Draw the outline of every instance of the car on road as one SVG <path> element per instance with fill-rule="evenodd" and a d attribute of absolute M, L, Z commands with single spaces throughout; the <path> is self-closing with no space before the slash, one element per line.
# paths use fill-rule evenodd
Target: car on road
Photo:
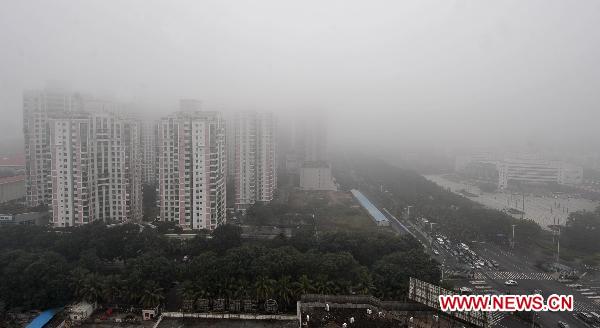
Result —
<path fill-rule="evenodd" d="M 510 286 L 517 286 L 518 284 L 518 282 L 514 280 L 508 280 L 504 282 L 505 285 Z"/>
<path fill-rule="evenodd" d="M 560 321 L 559 320 L 557 324 L 559 328 L 569 328 L 569 326 L 566 322 Z"/>
<path fill-rule="evenodd" d="M 595 322 L 594 317 L 590 314 L 586 312 L 579 312 L 578 314 L 579 318 L 583 320 L 585 322 L 590 324 Z"/>
<path fill-rule="evenodd" d="M 440 255 L 439 251 L 435 250 L 433 250 L 433 253 L 436 255 Z"/>

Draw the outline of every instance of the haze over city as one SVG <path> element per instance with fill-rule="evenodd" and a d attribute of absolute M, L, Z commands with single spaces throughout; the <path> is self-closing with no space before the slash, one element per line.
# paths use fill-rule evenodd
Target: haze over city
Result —
<path fill-rule="evenodd" d="M 277 0 L 0 0 L 0 328 L 202 328 L 287 328 L 600 327 L 600 42 L 600 1 L 530 0 L 283 1 Z"/>
<path fill-rule="evenodd" d="M 296 2 L 266 1 L 254 2 L 232 1 L 127 1 L 116 4 L 106 1 L 2 1 L 0 13 L 0 99 L 1 129 L 17 142 L 21 141 L 21 105 L 23 89 L 37 89 L 55 81 L 76 91 L 114 98 L 139 105 L 142 110 L 157 115 L 174 111 L 180 98 L 201 98 L 206 109 L 238 110 L 243 109 L 268 110 L 286 114 L 307 110 L 328 112 L 331 140 L 336 145 L 366 146 L 377 141 L 382 152 L 397 148 L 439 147 L 443 148 L 495 146 L 573 147 L 592 148 L 598 145 L 595 130 L 600 114 L 600 69 L 595 65 L 600 52 L 599 3 L 594 1 L 497 1 L 490 3 L 471 1 L 308 1 Z"/>

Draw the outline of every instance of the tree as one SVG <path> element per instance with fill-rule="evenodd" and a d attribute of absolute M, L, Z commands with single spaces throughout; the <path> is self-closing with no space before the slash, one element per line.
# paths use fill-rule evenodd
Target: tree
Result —
<path fill-rule="evenodd" d="M 247 290 L 248 286 L 248 282 L 246 280 L 242 279 L 231 279 L 227 284 L 226 290 L 227 296 L 230 299 L 240 299 L 248 296 L 248 292 Z"/>
<path fill-rule="evenodd" d="M 278 279 L 276 283 L 276 292 L 278 296 L 278 300 L 285 306 L 289 305 L 290 302 L 294 296 L 293 287 L 290 276 L 283 276 Z"/>
<path fill-rule="evenodd" d="M 305 294 L 309 294 L 313 292 L 314 292 L 314 288 L 313 281 L 309 279 L 307 275 L 303 274 L 305 275 L 300 276 L 299 280 L 295 283 L 294 282 L 295 294 L 299 297 Z"/>
<path fill-rule="evenodd" d="M 421 251 L 411 250 L 404 252 L 397 252 L 384 256 L 374 264 L 373 270 L 375 285 L 380 297 L 387 299 L 393 299 L 397 300 L 405 298 L 408 290 L 408 282 L 410 277 L 416 277 L 420 279 L 431 283 L 438 284 L 440 277 L 440 272 L 436 262 L 432 260 Z"/>
<path fill-rule="evenodd" d="M 168 288 L 176 279 L 178 268 L 177 264 L 163 256 L 155 253 L 147 253 L 133 259 L 127 263 L 125 270 L 125 276 L 136 279 L 140 282 L 154 281 L 164 288 Z"/>
<path fill-rule="evenodd" d="M 81 291 L 81 296 L 80 294 L 81 299 L 87 301 L 91 303 L 96 303 L 102 299 L 103 289 L 103 284 L 102 277 L 96 273 L 88 273 L 84 280 L 83 287 Z"/>
<path fill-rule="evenodd" d="M 86 287 L 86 282 L 87 276 L 90 272 L 88 270 L 80 267 L 76 267 L 70 274 L 70 284 L 69 284 L 71 288 L 74 292 L 75 297 L 83 299 L 84 291 Z"/>
<path fill-rule="evenodd" d="M 102 284 L 102 295 L 104 300 L 109 303 L 113 303 L 120 299 L 124 293 L 123 282 L 119 275 L 108 275 L 104 280 Z"/>
<path fill-rule="evenodd" d="M 146 285 L 141 295 L 140 301 L 141 305 L 147 308 L 153 308 L 159 305 L 164 298 L 163 294 L 163 290 L 155 281 L 149 281 Z"/>
<path fill-rule="evenodd" d="M 274 290 L 274 285 L 275 281 L 265 276 L 260 276 L 255 282 L 254 287 L 255 293 L 257 300 L 265 300 L 272 297 Z"/>
<path fill-rule="evenodd" d="M 216 228 L 213 233 L 212 238 L 209 243 L 211 248 L 219 253 L 223 253 L 227 250 L 232 248 L 241 246 L 241 227 L 232 225 L 225 224 L 227 225 L 222 225 Z"/>
<path fill-rule="evenodd" d="M 600 246 L 598 242 L 600 239 L 600 207 L 594 212 L 584 211 L 571 213 L 567 219 L 566 226 L 563 232 L 563 238 L 566 246 L 570 247 L 577 250 L 591 253 L 600 251 Z"/>

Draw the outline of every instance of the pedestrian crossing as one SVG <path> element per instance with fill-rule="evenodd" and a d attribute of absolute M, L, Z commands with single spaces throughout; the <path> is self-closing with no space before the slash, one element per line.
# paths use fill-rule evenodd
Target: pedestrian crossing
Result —
<path fill-rule="evenodd" d="M 476 272 L 473 279 L 480 280 L 486 279 L 499 280 L 554 280 L 556 279 L 549 274 L 540 272 L 522 272 L 500 271 L 486 271 L 482 272 Z"/>
<path fill-rule="evenodd" d="M 596 312 L 600 310 L 600 306 L 587 303 L 585 303 L 577 302 L 577 300 L 575 300 L 573 306 L 575 312 Z"/>
<path fill-rule="evenodd" d="M 506 312 L 490 312 L 489 322 L 490 326 L 494 326 L 495 325 L 504 319 L 509 314 Z"/>
<path fill-rule="evenodd" d="M 578 287 L 573 293 L 576 297 L 574 303 L 574 310 L 578 312 L 596 312 L 600 311 L 600 297 L 597 290 L 599 288 L 595 286 L 588 287 L 579 285 L 579 289 Z M 575 285 L 567 285 L 567 287 L 571 287 Z M 581 302 L 582 299 L 585 302 Z"/>

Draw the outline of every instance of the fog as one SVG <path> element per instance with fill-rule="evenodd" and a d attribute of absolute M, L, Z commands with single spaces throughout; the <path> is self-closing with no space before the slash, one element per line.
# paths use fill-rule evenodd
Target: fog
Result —
<path fill-rule="evenodd" d="M 357 149 L 396 150 L 502 147 L 537 147 L 590 150 L 600 145 L 597 128 L 600 117 L 600 2 L 592 1 L 282 1 L 6 1 L 0 1 L 0 111 L 3 142 L 21 140 L 22 90 L 44 87 L 48 81 L 58 81 L 77 91 L 136 103 L 153 115 L 174 111 L 180 98 L 200 98 L 207 109 L 237 110 L 242 109 L 271 110 L 287 118 L 304 111 L 323 113 L 330 127 L 331 145 Z"/>

